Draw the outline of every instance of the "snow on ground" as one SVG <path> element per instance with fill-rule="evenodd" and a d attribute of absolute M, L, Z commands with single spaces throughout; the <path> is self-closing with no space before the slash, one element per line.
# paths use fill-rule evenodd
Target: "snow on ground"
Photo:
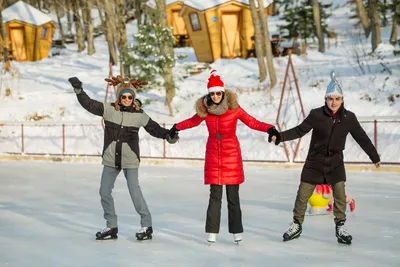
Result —
<path fill-rule="evenodd" d="M 347 226 L 354 239 L 353 245 L 347 246 L 338 244 L 334 234 L 333 216 L 307 216 L 303 227 L 303 234 L 298 240 L 282 243 L 282 235 L 291 221 L 293 204 L 299 181 L 300 170 L 287 170 L 246 168 L 246 180 L 240 189 L 244 228 L 244 241 L 237 247 L 227 229 L 227 212 L 225 194 L 222 207 L 221 230 L 216 243 L 211 247 L 207 244 L 204 226 L 209 190 L 203 183 L 203 171 L 201 167 L 182 167 L 140 166 L 140 184 L 153 217 L 154 237 L 151 241 L 137 242 L 134 234 L 140 227 L 140 220 L 133 207 L 122 174 L 118 178 L 113 192 L 119 221 L 119 239 L 115 241 L 94 241 L 94 233 L 104 227 L 98 189 L 102 167 L 98 164 L 74 164 L 31 162 L 0 162 L 0 266 L 14 267 L 27 266 L 57 266 L 61 267 L 80 266 L 185 266 L 308 266 L 395 267 L 400 265 L 398 250 L 400 243 L 399 175 L 395 173 L 348 172 L 347 189 L 357 201 L 357 210 L 348 215 Z"/>

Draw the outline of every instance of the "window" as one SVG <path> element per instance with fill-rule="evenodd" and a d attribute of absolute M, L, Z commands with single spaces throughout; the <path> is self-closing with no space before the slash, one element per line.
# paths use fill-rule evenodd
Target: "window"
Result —
<path fill-rule="evenodd" d="M 41 39 L 47 39 L 48 33 L 48 28 L 46 27 L 42 29 Z"/>
<path fill-rule="evenodd" d="M 197 31 L 201 30 L 201 27 L 200 22 L 198 16 L 198 14 L 196 13 L 190 13 L 189 15 L 193 31 Z"/>

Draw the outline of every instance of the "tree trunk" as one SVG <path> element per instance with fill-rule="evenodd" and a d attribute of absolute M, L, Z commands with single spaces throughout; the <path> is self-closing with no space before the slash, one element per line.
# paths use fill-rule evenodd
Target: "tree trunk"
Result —
<path fill-rule="evenodd" d="M 381 33 L 379 21 L 378 1 L 379 0 L 369 0 L 369 12 L 371 24 L 371 32 L 372 34 L 371 39 L 372 51 L 376 51 L 375 50 L 382 41 L 381 40 Z"/>
<path fill-rule="evenodd" d="M 363 0 L 353 0 L 356 5 L 356 11 L 359 18 L 363 26 L 366 38 L 367 37 L 368 37 L 370 33 L 370 19 L 369 19 L 367 11 L 364 5 Z"/>
<path fill-rule="evenodd" d="M 271 43 L 268 26 L 264 11 L 265 11 L 264 4 L 263 0 L 258 0 L 258 4 L 262 31 L 264 35 L 264 39 L 265 53 L 267 60 L 268 71 L 269 73 L 271 85 L 271 90 L 277 83 L 277 79 L 273 62 L 273 56 Z"/>
<path fill-rule="evenodd" d="M 0 47 L 3 46 L 2 53 L 3 53 L 3 57 L 2 58 L 4 63 L 8 61 L 8 37 L 6 34 L 3 22 L 2 12 L 0 12 L 0 29 L 1 41 L 3 41 L 3 44 L 0 44 Z M 5 5 L 4 4 L 4 0 L 0 0 L 0 10 L 4 10 Z M 1 69 L 0 71 L 2 71 Z"/>
<path fill-rule="evenodd" d="M 82 52 L 85 48 L 85 41 L 82 27 L 80 14 L 79 13 L 80 6 L 79 4 L 79 0 L 71 0 L 75 27 L 76 33 L 76 41 L 78 48 L 78 52 Z M 82 0 L 80 1 L 84 1 L 86 0 Z"/>
<path fill-rule="evenodd" d="M 314 21 L 316 28 L 316 34 L 319 41 L 319 52 L 323 53 L 325 52 L 324 33 L 322 32 L 320 14 L 320 8 L 318 0 L 313 0 L 313 13 Z"/>
<path fill-rule="evenodd" d="M 96 3 L 98 11 L 99 16 L 101 23 L 102 26 L 101 26 L 104 32 L 105 25 L 105 21 L 102 10 L 103 10 L 103 6 L 100 0 L 96 0 Z"/>
<path fill-rule="evenodd" d="M 92 55 L 95 53 L 94 40 L 94 27 L 92 22 L 91 11 L 92 4 L 91 1 L 83 0 L 82 2 L 81 0 L 82 8 L 82 14 L 84 26 L 86 37 L 88 48 L 88 55 Z"/>
<path fill-rule="evenodd" d="M 249 0 L 251 14 L 255 32 L 254 40 L 256 53 L 257 58 L 258 62 L 260 76 L 259 77 L 260 82 L 264 81 L 265 80 L 267 75 L 266 71 L 266 67 L 264 59 L 263 46 L 263 39 L 259 17 L 255 4 L 254 0 Z"/>
<path fill-rule="evenodd" d="M 139 27 L 141 24 L 141 18 L 142 12 L 141 10 L 142 0 L 135 0 L 135 14 L 137 21 L 137 26 Z"/>
<path fill-rule="evenodd" d="M 103 0 L 103 3 L 105 11 L 105 25 L 106 39 L 108 44 L 110 57 L 109 63 L 110 61 L 114 66 L 117 62 L 117 57 L 114 38 L 113 34 L 115 31 L 115 24 L 113 8 L 111 1 L 107 0 Z"/>
<path fill-rule="evenodd" d="M 120 67 L 120 71 L 122 76 L 130 76 L 130 72 L 129 65 L 125 64 L 125 59 L 127 55 L 128 51 L 128 46 L 126 30 L 126 24 L 125 20 L 126 16 L 126 13 L 124 5 L 125 1 L 123 0 L 116 0 L 116 6 L 115 10 L 116 16 L 116 40 L 119 52 L 121 62 Z"/>
<path fill-rule="evenodd" d="M 173 78 L 172 68 L 174 67 L 175 63 L 168 65 L 164 65 L 163 68 L 164 87 L 166 91 L 166 104 L 169 110 L 170 116 L 174 116 L 174 114 L 171 103 L 175 94 L 175 86 Z M 164 29 L 168 29 L 168 27 L 165 9 L 166 9 L 166 5 L 165 0 L 156 0 L 156 4 L 159 17 L 159 26 Z M 170 44 L 163 42 L 160 47 L 160 51 L 162 55 L 167 56 L 174 58 L 174 52 L 172 44 Z"/>
<path fill-rule="evenodd" d="M 71 15 L 72 7 L 72 3 L 70 3 L 74 0 L 65 0 L 66 2 L 67 12 L 66 12 L 67 17 L 67 21 L 68 33 L 71 34 L 72 30 L 72 24 Z"/>
<path fill-rule="evenodd" d="M 396 17 L 394 13 L 392 17 L 393 18 L 392 25 L 392 29 L 390 39 L 390 44 L 394 46 L 395 46 L 397 41 L 398 35 L 398 20 L 397 15 Z"/>
<path fill-rule="evenodd" d="M 65 46 L 65 36 L 61 21 L 61 15 L 60 13 L 61 3 L 57 2 L 55 5 L 55 9 L 57 18 L 57 20 L 59 27 L 60 38 L 63 46 L 64 44 Z M 68 13 L 64 13 L 67 14 L 68 16 Z"/>

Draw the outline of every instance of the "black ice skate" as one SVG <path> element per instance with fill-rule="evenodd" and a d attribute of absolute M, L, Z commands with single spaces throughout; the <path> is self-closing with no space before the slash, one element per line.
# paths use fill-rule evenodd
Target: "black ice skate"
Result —
<path fill-rule="evenodd" d="M 136 233 L 136 237 L 138 241 L 152 239 L 152 236 L 153 230 L 151 226 L 149 227 L 142 227 L 138 233 Z"/>
<path fill-rule="evenodd" d="M 336 233 L 337 241 L 340 243 L 350 245 L 352 241 L 352 237 L 348 232 L 346 228 L 344 226 L 345 221 L 339 221 L 336 225 Z"/>
<path fill-rule="evenodd" d="M 96 233 L 96 240 L 103 240 L 116 239 L 118 238 L 117 234 L 118 232 L 118 227 L 112 228 L 108 228 L 108 227 L 104 229 L 103 230 Z"/>
<path fill-rule="evenodd" d="M 290 226 L 287 231 L 283 234 L 283 241 L 285 242 L 299 237 L 302 232 L 302 227 L 300 223 L 296 220 L 294 220 L 294 221 Z"/>

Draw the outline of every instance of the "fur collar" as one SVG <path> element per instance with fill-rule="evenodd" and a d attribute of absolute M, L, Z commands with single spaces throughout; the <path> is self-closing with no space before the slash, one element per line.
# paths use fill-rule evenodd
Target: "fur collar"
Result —
<path fill-rule="evenodd" d="M 239 105 L 237 99 L 237 95 L 233 92 L 231 90 L 225 89 L 225 97 L 227 97 L 228 107 L 228 108 L 232 110 L 236 110 L 237 109 Z M 204 104 L 204 98 L 208 96 L 206 95 L 204 96 L 203 96 L 197 100 L 195 106 L 196 114 L 202 118 L 204 118 L 207 116 L 208 112 L 207 113 L 207 108 Z"/>

